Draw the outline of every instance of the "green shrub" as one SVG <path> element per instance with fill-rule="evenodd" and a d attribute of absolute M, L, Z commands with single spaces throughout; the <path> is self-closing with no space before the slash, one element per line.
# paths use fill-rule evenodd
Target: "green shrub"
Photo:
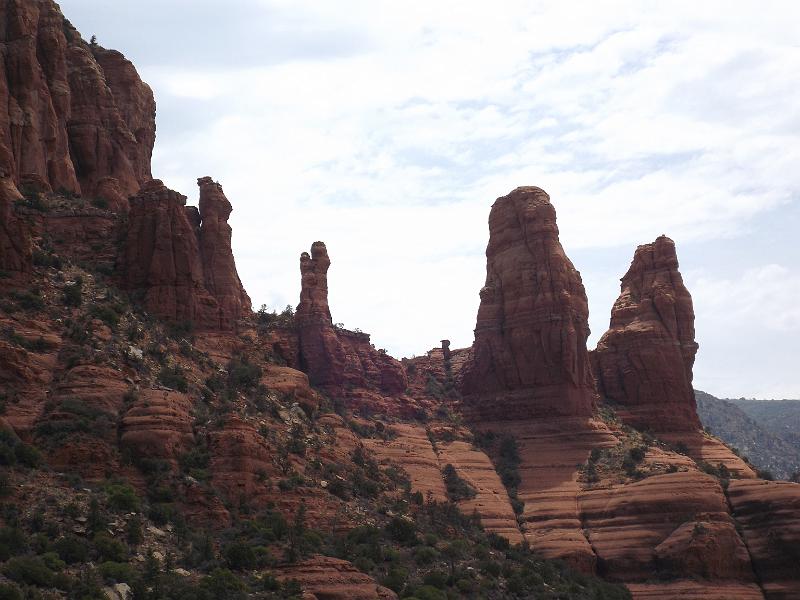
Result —
<path fill-rule="evenodd" d="M 14 556 L 25 553 L 28 549 L 27 535 L 20 529 L 16 527 L 6 527 L 0 528 L 0 561 L 5 561 Z"/>
<path fill-rule="evenodd" d="M 140 510 L 140 501 L 135 491 L 129 484 L 123 483 L 113 483 L 106 486 L 106 492 L 108 496 L 108 504 L 112 509 L 120 511 L 131 512 Z"/>
<path fill-rule="evenodd" d="M 164 386 L 185 393 L 188 391 L 188 382 L 181 366 L 176 364 L 172 366 L 163 366 L 160 370 L 157 376 L 158 382 Z"/>
<path fill-rule="evenodd" d="M 408 570 L 399 566 L 392 566 L 389 570 L 387 575 L 380 580 L 381 584 L 397 593 L 401 592 L 405 586 L 408 578 Z"/>
<path fill-rule="evenodd" d="M 428 546 L 423 546 L 416 549 L 414 553 L 414 559 L 417 565 L 426 566 L 430 565 L 439 559 L 439 553 L 435 548 Z"/>
<path fill-rule="evenodd" d="M 18 583 L 26 584 L 41 587 L 52 587 L 54 583 L 54 573 L 44 562 L 40 557 L 13 557 L 5 563 L 2 568 L 3 574 L 10 579 Z"/>
<path fill-rule="evenodd" d="M 82 302 L 83 280 L 80 276 L 75 279 L 74 283 L 65 285 L 63 291 L 63 301 L 66 306 L 75 307 L 79 307 Z"/>
<path fill-rule="evenodd" d="M 246 598 L 246 585 L 233 573 L 229 569 L 216 568 L 207 576 L 201 582 L 201 587 L 211 593 L 213 598 L 217 600 L 237 600 Z"/>
<path fill-rule="evenodd" d="M 453 502 L 457 502 L 466 499 L 474 498 L 476 494 L 476 490 L 466 481 L 459 476 L 452 464 L 447 464 L 444 468 L 443 473 L 443 477 L 449 500 Z"/>
<path fill-rule="evenodd" d="M 260 380 L 262 373 L 262 369 L 257 365 L 249 362 L 246 357 L 238 357 L 231 360 L 228 364 L 228 379 L 229 387 L 234 391 L 247 391 L 256 387 Z"/>
<path fill-rule="evenodd" d="M 412 544 L 417 541 L 417 535 L 415 523 L 399 517 L 393 517 L 386 527 L 387 532 L 393 540 L 405 544 Z"/>
<path fill-rule="evenodd" d="M 133 582 L 137 575 L 136 571 L 131 564 L 120 562 L 107 561 L 100 564 L 99 568 L 102 578 L 108 583 L 129 583 Z"/>
<path fill-rule="evenodd" d="M 93 543 L 95 551 L 101 561 L 125 562 L 128 557 L 128 549 L 124 543 L 115 539 L 106 533 L 97 533 L 93 539 Z"/>
<path fill-rule="evenodd" d="M 0 600 L 23 600 L 23 596 L 22 592 L 19 587 L 14 584 L 6 583 L 0 583 Z"/>
<path fill-rule="evenodd" d="M 255 569 L 258 563 L 258 559 L 253 547 L 251 544 L 244 542 L 236 542 L 227 546 L 223 551 L 223 556 L 228 567 L 233 570 L 241 571 Z"/>
<path fill-rule="evenodd" d="M 68 564 L 73 564 L 87 561 L 89 556 L 89 549 L 88 545 L 83 539 L 71 534 L 58 539 L 54 544 L 54 548 L 59 557 Z"/>

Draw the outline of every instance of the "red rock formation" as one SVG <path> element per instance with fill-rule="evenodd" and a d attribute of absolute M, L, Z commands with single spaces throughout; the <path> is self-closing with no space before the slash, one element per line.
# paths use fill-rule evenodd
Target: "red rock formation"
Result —
<path fill-rule="evenodd" d="M 159 180 L 152 180 L 145 184 L 136 196 L 131 197 L 126 241 L 120 257 L 123 288 L 142 296 L 144 305 L 154 314 L 172 321 L 188 323 L 201 330 L 234 331 L 239 317 L 250 311 L 250 301 L 239 280 L 230 246 L 230 228 L 226 223 L 231 208 L 219 185 L 204 177 L 201 181 L 201 211 L 185 205 L 186 197 L 169 189 Z"/>
<path fill-rule="evenodd" d="M 232 230 L 227 222 L 233 207 L 225 196 L 220 185 L 207 176 L 197 180 L 200 188 L 199 211 L 201 222 L 199 235 L 201 256 L 206 289 L 216 298 L 219 308 L 219 316 L 220 328 L 224 330 L 234 330 L 238 319 L 244 314 L 251 311 L 251 302 L 242 285 L 237 272 L 231 245 Z"/>
<path fill-rule="evenodd" d="M 593 354 L 594 369 L 600 391 L 608 400 L 621 405 L 620 416 L 634 427 L 656 431 L 686 431 L 700 429 L 692 385 L 692 368 L 698 346 L 694 338 L 694 315 L 691 296 L 684 285 L 679 271 L 674 242 L 663 235 L 653 243 L 638 247 L 632 263 L 621 284 L 621 294 L 613 306 L 610 327 L 600 340 Z"/>
<path fill-rule="evenodd" d="M 340 559 L 317 555 L 299 563 L 280 567 L 275 573 L 280 580 L 297 580 L 304 591 L 304 599 L 311 600 L 393 600 L 398 597 L 394 592 L 376 583 L 374 579 L 359 571 L 355 566 L 348 562 Z"/>
<path fill-rule="evenodd" d="M 487 249 L 487 279 L 482 291 L 471 360 L 464 368 L 462 386 L 465 410 L 475 419 L 515 419 L 558 414 L 568 416 L 591 415 L 594 395 L 594 384 L 591 377 L 585 343 L 589 333 L 587 299 L 580 275 L 566 255 L 559 241 L 555 210 L 545 192 L 537 187 L 521 187 L 495 201 L 489 217 L 490 240 Z"/>
<path fill-rule="evenodd" d="M 204 325 L 217 324 L 217 304 L 204 287 L 204 279 L 197 235 L 187 216 L 184 196 L 165 187 L 161 181 L 153 180 L 143 186 L 139 194 L 130 199 L 131 206 L 126 242 L 122 252 L 123 287 L 142 296 L 143 304 L 156 315 L 178 322 L 189 322 Z"/>
<path fill-rule="evenodd" d="M 27 174 L 37 174 L 53 188 L 95 196 L 102 180 L 107 177 L 115 178 L 124 194 L 133 194 L 150 176 L 150 157 L 155 136 L 155 104 L 149 87 L 140 80 L 133 66 L 118 53 L 87 44 L 63 16 L 55 3 L 50 0 L 1 0 L 0 5 L 0 42 L 3 58 L 0 62 L 0 163 L 6 166 L 16 184 Z"/>
<path fill-rule="evenodd" d="M 210 468 L 215 488 L 221 490 L 226 498 L 236 506 L 245 503 L 255 506 L 263 506 L 271 499 L 270 488 L 270 480 L 277 478 L 278 472 L 273 464 L 272 459 L 276 452 L 262 435 L 258 433 L 253 425 L 232 416 L 220 430 L 212 432 L 209 438 L 209 451 L 212 457 Z"/>
<path fill-rule="evenodd" d="M 692 577 L 717 580 L 733 580 L 748 583 L 754 579 L 747 550 L 736 531 L 728 510 L 723 490 L 714 478 L 696 471 L 687 471 L 649 477 L 635 483 L 582 492 L 578 497 L 582 520 L 592 546 L 597 555 L 599 573 L 613 580 L 630 582 L 651 580 L 655 572 L 659 571 L 669 579 Z"/>
<path fill-rule="evenodd" d="M 164 460 L 176 467 L 179 456 L 193 447 L 195 441 L 192 429 L 191 402 L 185 394 L 164 390 L 148 389 L 141 391 L 122 419 L 120 441 L 121 447 L 130 449 L 136 457 Z"/>
<path fill-rule="evenodd" d="M 757 480 L 732 480 L 728 488 L 728 496 L 736 521 L 740 524 L 760 583 L 768 600 L 787 600 L 800 597 L 800 578 L 797 573 L 800 562 L 800 484 L 785 482 L 773 482 Z"/>
<path fill-rule="evenodd" d="M 400 395 L 405 391 L 408 382 L 402 365 L 383 351 L 376 350 L 370 343 L 370 335 L 363 333 L 334 328 L 328 303 L 327 273 L 330 263 L 325 244 L 316 241 L 312 246 L 310 255 L 304 252 L 300 258 L 301 277 L 301 294 L 296 316 L 300 345 L 300 366 L 307 372 L 312 383 L 340 394 L 354 388 L 364 388 L 376 390 L 388 395 Z"/>
<path fill-rule="evenodd" d="M 15 284 L 24 284 L 29 279 L 33 268 L 30 235 L 25 227 L 15 214 L 13 203 L 22 197 L 9 178 L 4 175 L 0 181 L 0 269 L 2 285 Z"/>

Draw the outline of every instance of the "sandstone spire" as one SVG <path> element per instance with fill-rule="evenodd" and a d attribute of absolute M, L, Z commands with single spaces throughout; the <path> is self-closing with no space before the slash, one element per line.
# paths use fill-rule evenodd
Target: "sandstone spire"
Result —
<path fill-rule="evenodd" d="M 214 182 L 210 176 L 197 179 L 200 190 L 199 205 L 200 227 L 199 236 L 205 285 L 210 294 L 218 301 L 220 328 L 226 330 L 234 330 L 236 321 L 246 312 L 251 311 L 251 301 L 244 289 L 238 275 L 231 245 L 232 231 L 228 221 L 232 208 L 219 183 Z"/>
<path fill-rule="evenodd" d="M 545 192 L 537 187 L 521 187 L 495 201 L 489 217 L 490 240 L 487 249 L 487 278 L 481 293 L 472 358 L 465 368 L 462 383 L 466 411 L 483 417 L 516 418 L 558 415 L 583 416 L 591 414 L 594 392 L 585 344 L 589 333 L 587 299 L 580 275 L 566 255 L 559 241 L 555 210 Z"/>
<path fill-rule="evenodd" d="M 660 431 L 696 430 L 700 428 L 692 384 L 692 368 L 698 347 L 695 338 L 692 298 L 682 281 L 674 241 L 662 235 L 655 242 L 637 247 L 630 269 L 621 280 L 621 293 L 612 309 L 610 327 L 600 340 L 593 354 L 594 368 L 599 390 L 606 399 L 624 406 L 624 415 L 633 426 Z"/>

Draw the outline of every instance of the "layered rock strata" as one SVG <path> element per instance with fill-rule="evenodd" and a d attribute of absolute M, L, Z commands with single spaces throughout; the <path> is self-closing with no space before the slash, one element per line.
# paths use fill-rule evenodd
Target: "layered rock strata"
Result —
<path fill-rule="evenodd" d="M 557 415 L 570 416 L 590 416 L 593 407 L 594 385 L 590 371 L 586 343 L 589 332 L 587 299 L 580 275 L 566 255 L 559 241 L 555 210 L 545 192 L 537 187 L 521 187 L 495 201 L 489 217 L 490 238 L 487 248 L 487 278 L 482 290 L 471 360 L 465 365 L 461 384 L 465 411 L 474 419 L 515 419 Z"/>
<path fill-rule="evenodd" d="M 700 422 L 697 415 L 692 382 L 692 369 L 698 346 L 695 340 L 694 315 L 691 296 L 682 281 L 674 241 L 662 235 L 655 242 L 637 247 L 630 269 L 621 280 L 621 293 L 612 310 L 609 330 L 602 336 L 593 355 L 594 369 L 599 391 L 608 400 L 620 406 L 620 416 L 628 423 L 638 428 L 657 432 L 700 430 Z"/>

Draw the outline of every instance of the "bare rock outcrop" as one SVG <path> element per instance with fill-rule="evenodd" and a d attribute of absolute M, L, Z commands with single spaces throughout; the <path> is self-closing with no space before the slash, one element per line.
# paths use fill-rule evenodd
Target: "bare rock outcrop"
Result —
<path fill-rule="evenodd" d="M 24 176 L 38 175 L 53 189 L 94 196 L 105 178 L 114 177 L 124 195 L 133 194 L 150 176 L 150 160 L 155 134 L 155 104 L 151 90 L 139 77 L 133 65 L 120 54 L 86 42 L 63 16 L 57 4 L 51 0 L 1 0 L 0 5 L 0 44 L 3 58 L 0 63 L 0 163 L 10 173 L 15 184 L 20 184 Z"/>
<path fill-rule="evenodd" d="M 12 284 L 23 284 L 28 281 L 33 268 L 30 235 L 23 223 L 17 217 L 15 213 L 13 203 L 21 197 L 10 178 L 3 175 L 0 181 L 0 269 L 3 285 Z"/>
<path fill-rule="evenodd" d="M 800 561 L 800 484 L 757 480 L 732 480 L 727 491 L 734 518 L 739 523 L 752 558 L 754 568 L 766 597 L 771 600 L 787 600 L 800 597 L 800 581 L 798 577 L 798 565 Z"/>
<path fill-rule="evenodd" d="M 211 177 L 204 177 L 197 180 L 200 189 L 199 204 L 200 227 L 199 236 L 202 265 L 206 289 L 217 301 L 221 329 L 230 330 L 235 328 L 236 321 L 245 313 L 251 311 L 251 302 L 241 283 L 237 271 L 231 245 L 232 231 L 228 221 L 232 208 L 219 183 L 214 182 Z"/>
<path fill-rule="evenodd" d="M 283 566 L 275 572 L 280 580 L 297 580 L 304 591 L 304 598 L 311 600 L 392 600 L 397 598 L 396 594 L 389 589 L 378 584 L 374 579 L 358 570 L 354 565 L 344 560 L 319 555 L 315 555 L 299 563 Z"/>
<path fill-rule="evenodd" d="M 655 242 L 637 247 L 630 269 L 621 280 L 621 293 L 612 310 L 610 327 L 600 340 L 593 354 L 594 369 L 600 393 L 607 399 L 621 406 L 621 417 L 635 427 L 657 431 L 687 431 L 700 429 L 692 384 L 692 369 L 698 346 L 695 340 L 694 317 L 691 297 L 680 275 L 674 241 L 662 235 Z"/>
<path fill-rule="evenodd" d="M 308 373 L 311 383 L 340 394 L 355 389 L 373 390 L 381 394 L 392 396 L 401 395 L 408 385 L 407 376 L 400 362 L 372 346 L 369 334 L 335 327 L 332 320 L 328 300 L 327 273 L 331 263 L 324 242 L 314 242 L 310 253 L 303 252 L 300 259 L 301 279 L 301 295 L 295 318 L 299 333 L 300 349 L 300 366 Z"/>
<path fill-rule="evenodd" d="M 471 359 L 464 367 L 462 385 L 465 411 L 474 419 L 516 419 L 547 415 L 586 416 L 591 414 L 595 394 L 585 342 L 589 334 L 587 299 L 580 275 L 566 255 L 559 241 L 555 210 L 544 190 L 534 187 L 521 187 L 495 201 L 489 217 L 490 238 L 487 248 L 487 278 L 482 290 Z"/>
<path fill-rule="evenodd" d="M 201 211 L 185 205 L 186 197 L 169 189 L 159 180 L 152 180 L 145 184 L 137 195 L 130 198 L 130 209 L 126 239 L 120 258 L 123 287 L 137 295 L 150 312 L 174 322 L 189 323 L 199 330 L 234 331 L 239 318 L 250 309 L 250 301 L 239 280 L 230 245 L 231 231 L 226 222 L 231 208 L 220 187 L 208 177 L 200 180 L 201 192 Z"/>

